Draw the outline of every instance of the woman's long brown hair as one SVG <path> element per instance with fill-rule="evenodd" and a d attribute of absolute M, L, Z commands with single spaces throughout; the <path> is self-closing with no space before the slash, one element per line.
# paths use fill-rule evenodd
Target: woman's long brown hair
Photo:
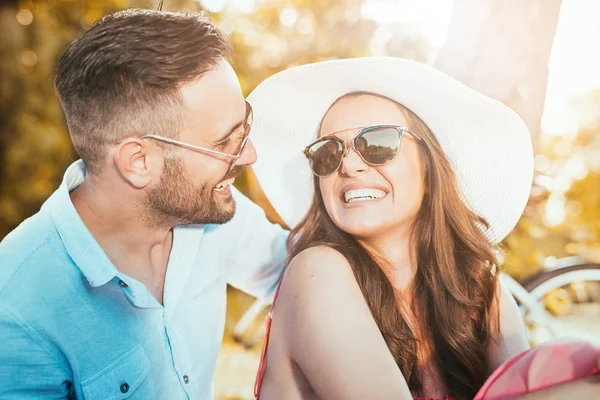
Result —
<path fill-rule="evenodd" d="M 411 240 L 417 264 L 417 271 L 408 293 L 412 293 L 409 304 L 417 320 L 419 336 L 410 329 L 407 318 L 398 307 L 398 296 L 377 260 L 351 235 L 340 230 L 331 219 L 326 211 L 319 187 L 319 180 L 315 177 L 315 194 L 308 214 L 292 231 L 288 241 L 290 258 L 309 247 L 324 245 L 337 249 L 348 261 L 373 316 L 394 358 L 414 395 L 422 395 L 422 372 L 418 366 L 418 345 L 429 349 L 432 355 L 425 363 L 432 364 L 438 370 L 451 396 L 457 399 L 472 399 L 487 378 L 486 348 L 497 320 L 496 293 L 497 282 L 495 249 L 479 228 L 487 223 L 467 207 L 460 196 L 454 172 L 447 157 L 435 137 L 422 120 L 409 110 L 391 99 L 373 93 L 355 92 L 337 99 L 366 94 L 384 98 L 397 104 L 409 122 L 411 130 L 417 133 L 422 140 L 419 150 L 424 169 L 424 185 L 427 190 L 413 225 Z"/>

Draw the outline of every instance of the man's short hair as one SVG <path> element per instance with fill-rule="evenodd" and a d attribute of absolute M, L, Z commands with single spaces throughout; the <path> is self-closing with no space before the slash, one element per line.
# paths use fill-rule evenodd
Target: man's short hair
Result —
<path fill-rule="evenodd" d="M 230 55 L 230 45 L 225 36 L 212 24 L 204 13 L 175 13 L 146 10 L 126 10 L 106 16 L 95 23 L 87 32 L 70 44 L 60 59 L 55 80 L 55 86 L 65 114 L 74 147 L 90 172 L 100 170 L 104 162 L 107 146 L 116 144 L 127 137 L 153 133 L 176 139 L 181 128 L 184 109 L 180 88 L 182 84 L 195 80 L 211 69 L 222 59 Z"/>

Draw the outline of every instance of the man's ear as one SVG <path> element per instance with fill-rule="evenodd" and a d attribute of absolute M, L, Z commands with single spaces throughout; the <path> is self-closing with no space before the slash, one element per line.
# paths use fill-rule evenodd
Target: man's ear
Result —
<path fill-rule="evenodd" d="M 134 188 L 141 189 L 147 186 L 152 180 L 154 173 L 155 175 L 158 167 L 162 171 L 162 151 L 157 147 L 151 146 L 139 138 L 133 137 L 124 140 L 119 144 L 114 158 L 114 163 L 122 178 L 131 184 Z"/>

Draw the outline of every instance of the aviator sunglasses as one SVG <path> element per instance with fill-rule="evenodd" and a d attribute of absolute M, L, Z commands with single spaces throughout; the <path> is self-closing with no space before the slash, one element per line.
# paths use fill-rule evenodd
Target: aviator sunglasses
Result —
<path fill-rule="evenodd" d="M 352 140 L 352 148 L 361 158 L 364 162 L 371 166 L 381 166 L 393 160 L 399 152 L 402 139 L 404 136 L 416 142 L 421 142 L 420 138 L 406 127 L 395 125 L 375 125 L 353 129 L 361 129 Z M 342 164 L 343 159 L 348 153 L 350 149 L 346 142 L 335 135 L 351 129 L 347 129 L 323 136 L 306 147 L 303 152 L 308 159 L 312 170 L 315 175 L 321 177 L 326 177 L 336 172 Z"/>

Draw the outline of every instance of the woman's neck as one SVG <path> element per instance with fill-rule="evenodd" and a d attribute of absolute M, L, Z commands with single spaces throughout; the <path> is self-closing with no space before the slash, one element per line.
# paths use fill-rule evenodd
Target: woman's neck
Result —
<path fill-rule="evenodd" d="M 376 237 L 358 239 L 359 243 L 375 256 L 382 270 L 394 288 L 403 294 L 412 282 L 416 273 L 417 266 L 414 251 L 411 251 L 410 231 L 406 230 L 401 232 L 397 231 Z"/>

